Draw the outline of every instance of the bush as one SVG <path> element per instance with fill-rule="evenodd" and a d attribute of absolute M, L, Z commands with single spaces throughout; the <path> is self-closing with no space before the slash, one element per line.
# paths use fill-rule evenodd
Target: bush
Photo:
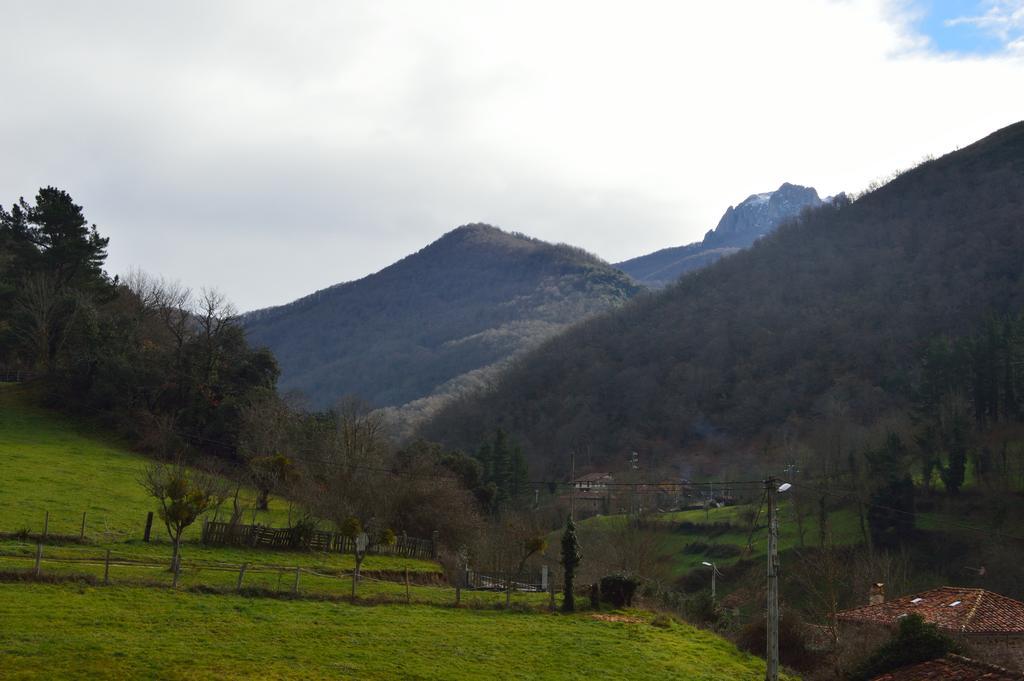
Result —
<path fill-rule="evenodd" d="M 797 670 L 806 671 L 813 668 L 816 662 L 816 654 L 810 650 L 803 624 L 793 612 L 786 612 L 779 622 L 779 657 L 782 664 Z M 743 627 L 738 636 L 736 643 L 739 648 L 763 658 L 766 652 L 765 648 L 767 623 L 764 617 L 760 616 L 754 618 Z"/>
<path fill-rule="evenodd" d="M 939 658 L 951 652 L 958 652 L 955 642 L 940 632 L 935 624 L 926 623 L 920 615 L 912 614 L 900 620 L 899 628 L 894 638 L 877 649 L 856 668 L 850 677 L 855 681 L 870 679 L 900 667 Z"/>
<path fill-rule="evenodd" d="M 709 591 L 701 591 L 687 597 L 683 603 L 683 613 L 686 620 L 695 625 L 705 627 L 716 627 L 719 623 L 722 613 L 712 598 Z"/>
<path fill-rule="evenodd" d="M 729 558 L 738 556 L 742 553 L 742 549 L 738 546 L 733 544 L 714 544 L 709 547 L 706 552 L 706 556 L 710 558 Z"/>
<path fill-rule="evenodd" d="M 672 627 L 674 620 L 670 615 L 663 613 L 659 613 L 651 620 L 651 625 L 660 628 L 668 629 Z"/>
<path fill-rule="evenodd" d="M 682 550 L 683 554 L 701 554 L 708 550 L 709 546 L 707 543 L 701 542 L 691 542 L 686 544 Z"/>
<path fill-rule="evenodd" d="M 617 608 L 631 606 L 636 591 L 641 583 L 637 578 L 621 574 L 614 574 L 600 578 L 600 592 L 602 600 L 610 603 Z"/>
<path fill-rule="evenodd" d="M 308 518 L 302 518 L 295 523 L 292 528 L 289 543 L 291 548 L 308 548 L 317 525 L 315 520 Z"/>

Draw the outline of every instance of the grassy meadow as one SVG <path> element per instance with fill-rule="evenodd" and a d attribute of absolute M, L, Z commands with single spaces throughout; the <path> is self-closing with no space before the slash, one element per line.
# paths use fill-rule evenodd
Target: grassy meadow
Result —
<path fill-rule="evenodd" d="M 4 659 L 3 676 L 14 679 L 63 678 L 239 679 L 244 678 L 323 679 L 552 679 L 577 678 L 686 679 L 693 681 L 735 681 L 763 679 L 764 663 L 713 634 L 674 622 L 665 627 L 652 626 L 650 613 L 632 612 L 604 616 L 547 614 L 397 605 L 362 606 L 340 603 L 197 594 L 161 589 L 34 584 L 0 584 L 0 650 Z"/>
<path fill-rule="evenodd" d="M 145 516 L 155 506 L 137 484 L 137 475 L 147 461 L 104 433 L 30 405 L 21 388 L 0 385 L 0 533 L 41 532 L 44 512 L 50 511 L 50 534 L 78 535 L 83 510 L 86 514 L 85 543 L 49 540 L 43 547 L 40 582 L 29 578 L 35 564 L 35 543 L 15 537 L 0 541 L 0 678 L 63 678 L 232 679 L 236 678 L 331 679 L 547 679 L 580 678 L 684 679 L 722 681 L 763 678 L 764 663 L 716 635 L 663 618 L 654 626 L 654 614 L 639 611 L 567 615 L 549 613 L 546 593 L 514 593 L 512 610 L 504 610 L 504 593 L 463 591 L 460 608 L 454 608 L 455 592 L 443 582 L 440 566 L 432 562 L 381 556 L 367 556 L 356 603 L 350 602 L 353 558 L 347 555 L 209 547 L 197 544 L 197 527 L 188 535 L 177 589 L 167 568 L 146 564 L 169 559 L 170 545 L 156 524 L 152 544 L 140 540 Z M 283 524 L 288 509 L 276 499 L 269 512 L 256 515 L 259 523 Z M 239 565 L 248 563 L 242 592 L 236 592 Z M 109 585 L 103 585 L 104 557 L 110 551 Z M 296 567 L 300 567 L 299 598 L 292 596 Z M 407 567 L 412 577 L 408 586 L 402 580 Z"/>
<path fill-rule="evenodd" d="M 94 549 L 111 549 L 114 554 L 130 560 L 170 560 L 170 542 L 159 519 L 154 519 L 150 544 L 142 540 L 147 511 L 156 510 L 156 503 L 140 486 L 137 478 L 149 459 L 129 450 L 125 444 L 99 430 L 31 405 L 24 386 L 0 384 L 0 533 L 42 532 L 47 511 L 49 515 L 48 532 L 53 535 L 79 535 L 82 517 L 86 513 L 85 535 L 92 555 L 102 555 Z M 182 560 L 296 566 L 327 572 L 351 570 L 355 562 L 351 555 L 256 550 L 234 547 L 209 547 L 199 544 L 200 522 L 186 530 Z M 367 556 L 362 569 L 369 571 L 405 570 L 438 573 L 439 568 L 434 562 L 387 556 Z M 268 512 L 247 511 L 244 520 L 276 526 L 286 525 L 288 514 L 287 503 L 273 497 Z M 34 551 L 17 540 L 0 541 L 0 570 L 8 556 Z M 79 547 L 65 546 L 57 550 L 47 546 L 46 554 L 56 556 Z M 254 493 L 246 490 L 245 503 L 251 508 Z"/>

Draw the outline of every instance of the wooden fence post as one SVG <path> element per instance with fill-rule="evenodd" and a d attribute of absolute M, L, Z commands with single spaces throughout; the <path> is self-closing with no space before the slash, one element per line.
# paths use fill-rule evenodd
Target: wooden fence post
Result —
<path fill-rule="evenodd" d="M 42 539 L 45 540 L 48 534 L 48 529 L 49 511 L 47 510 L 44 517 L 44 526 L 42 535 Z"/>
<path fill-rule="evenodd" d="M 411 604 L 410 591 L 410 584 L 409 569 L 407 566 L 405 569 L 405 584 L 406 600 L 406 604 Z"/>
<path fill-rule="evenodd" d="M 153 520 L 153 513 L 151 510 L 147 515 L 144 533 L 144 541 L 148 543 L 150 540 L 151 531 Z"/>
<path fill-rule="evenodd" d="M 352 577 L 352 587 L 351 598 L 353 603 L 355 602 L 356 598 L 357 576 L 354 570 Z"/>
<path fill-rule="evenodd" d="M 237 579 L 236 590 L 237 591 L 241 592 L 245 572 L 247 567 L 247 563 L 243 563 L 240 568 L 239 574 Z"/>
<path fill-rule="evenodd" d="M 292 593 L 295 595 L 298 595 L 300 578 L 300 567 L 297 566 L 295 569 L 295 575 Z"/>
<path fill-rule="evenodd" d="M 38 542 L 37 543 L 35 560 L 34 571 L 34 576 L 39 577 L 41 573 L 42 544 Z"/>
<path fill-rule="evenodd" d="M 86 520 L 86 516 L 87 512 L 83 510 L 82 519 L 80 533 L 80 540 L 84 540 Z"/>
<path fill-rule="evenodd" d="M 109 579 L 110 557 L 111 550 L 107 548 L 106 552 L 104 568 L 104 585 L 109 585 Z"/>

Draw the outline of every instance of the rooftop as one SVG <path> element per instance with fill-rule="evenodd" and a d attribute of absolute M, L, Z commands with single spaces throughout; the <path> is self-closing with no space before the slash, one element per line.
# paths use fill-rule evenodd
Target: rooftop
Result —
<path fill-rule="evenodd" d="M 906 666 L 876 677 L 871 681 L 1017 681 L 1024 680 L 1024 674 L 1013 672 L 1003 668 L 979 662 L 956 655 L 949 655 L 943 658 Z"/>
<path fill-rule="evenodd" d="M 598 473 L 590 473 L 579 477 L 573 480 L 573 483 L 600 482 L 605 482 L 613 480 L 612 474 L 608 473 L 596 472 Z"/>
<path fill-rule="evenodd" d="M 1024 603 L 983 589 L 948 586 L 875 604 L 838 612 L 839 621 L 867 622 L 888 625 L 895 625 L 901 617 L 914 613 L 919 614 L 927 622 L 936 624 L 939 628 L 954 632 L 1003 634 L 1012 633 L 1024 634 Z"/>

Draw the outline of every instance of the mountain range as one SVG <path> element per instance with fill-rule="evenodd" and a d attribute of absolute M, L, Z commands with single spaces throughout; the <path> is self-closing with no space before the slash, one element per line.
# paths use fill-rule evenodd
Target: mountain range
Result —
<path fill-rule="evenodd" d="M 613 265 L 628 274 L 636 281 L 652 288 L 660 288 L 674 282 L 683 274 L 709 265 L 721 258 L 751 245 L 758 239 L 772 232 L 782 223 L 799 215 L 803 210 L 820 206 L 822 202 L 814 188 L 785 183 L 774 191 L 751 195 L 739 204 L 726 210 L 715 228 L 707 232 L 702 241 L 683 246 L 667 248 Z"/>
<path fill-rule="evenodd" d="M 924 350 L 937 339 L 975 334 L 986 319 L 1024 311 L 1024 123 L 1017 123 L 939 159 L 929 160 L 854 200 L 845 197 L 804 212 L 744 250 L 681 279 L 678 284 L 573 327 L 520 358 L 489 391 L 452 401 L 418 431 L 421 436 L 471 450 L 499 426 L 520 442 L 535 471 L 565 475 L 570 451 L 592 451 L 590 464 L 613 467 L 634 450 L 651 466 L 702 448 L 736 467 L 747 450 L 752 466 L 760 449 L 783 438 L 785 428 L 824 427 L 838 419 L 864 427 L 907 410 L 920 385 Z"/>
<path fill-rule="evenodd" d="M 304 394 L 314 408 L 326 408 L 343 396 L 356 395 L 377 407 L 409 406 L 413 413 L 427 414 L 449 395 L 478 386 L 512 357 L 584 318 L 619 306 L 642 289 L 627 276 L 592 255 L 571 246 L 555 245 L 483 224 L 469 224 L 453 230 L 425 248 L 368 277 L 321 290 L 286 305 L 254 311 L 242 316 L 250 342 L 271 348 L 281 366 L 280 390 Z"/>

